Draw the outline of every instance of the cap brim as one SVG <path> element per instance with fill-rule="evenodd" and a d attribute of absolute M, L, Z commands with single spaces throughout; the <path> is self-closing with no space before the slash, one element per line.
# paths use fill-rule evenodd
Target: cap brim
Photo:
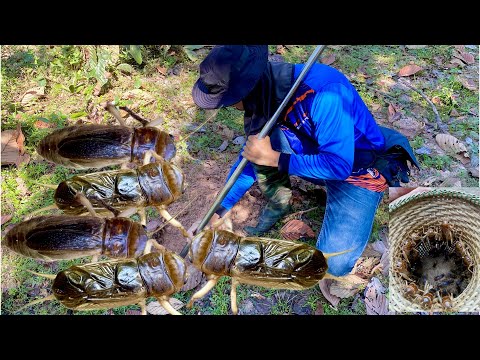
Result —
<path fill-rule="evenodd" d="M 262 75 L 268 62 L 268 46 L 261 46 L 252 50 L 256 52 L 255 59 L 257 59 L 257 66 L 253 67 L 255 70 L 248 79 L 241 79 L 245 81 L 236 85 L 234 94 L 233 90 L 215 94 L 212 94 L 205 92 L 199 79 L 192 88 L 192 97 L 197 106 L 206 109 L 215 109 L 233 105 L 244 99 L 253 89 Z"/>

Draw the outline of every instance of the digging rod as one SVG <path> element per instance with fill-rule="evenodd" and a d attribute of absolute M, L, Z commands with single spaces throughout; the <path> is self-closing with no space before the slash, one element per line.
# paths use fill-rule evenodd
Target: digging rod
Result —
<path fill-rule="evenodd" d="M 319 57 L 326 47 L 326 45 L 318 45 L 310 56 L 298 77 L 278 108 L 270 120 L 266 123 L 261 131 L 258 135 L 259 140 L 263 138 L 268 134 L 275 124 L 278 118 L 297 89 L 304 77 Z M 234 184 L 249 161 L 245 158 L 243 158 L 223 188 L 217 196 L 213 204 L 206 214 L 197 228 L 196 233 L 199 233 L 209 222 L 216 210 L 218 206 L 223 200 Z M 188 242 L 180 253 L 181 257 L 185 258 L 188 252 L 190 246 Z"/>

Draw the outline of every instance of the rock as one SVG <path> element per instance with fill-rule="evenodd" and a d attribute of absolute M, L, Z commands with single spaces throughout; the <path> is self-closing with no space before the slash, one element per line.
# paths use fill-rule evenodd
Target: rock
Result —
<path fill-rule="evenodd" d="M 420 148 L 415 150 L 415 153 L 418 154 L 422 154 L 429 155 L 431 154 L 431 150 L 428 148 L 424 146 L 420 147 Z"/>
<path fill-rule="evenodd" d="M 243 136 L 240 136 L 236 137 L 233 141 L 232 140 L 233 144 L 238 145 L 243 145 L 246 141 L 245 142 L 245 137 Z"/>

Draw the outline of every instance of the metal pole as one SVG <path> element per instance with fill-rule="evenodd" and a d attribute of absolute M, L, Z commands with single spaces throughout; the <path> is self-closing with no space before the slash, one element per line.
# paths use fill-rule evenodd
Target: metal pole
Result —
<path fill-rule="evenodd" d="M 263 138 L 268 134 L 275 124 L 278 118 L 297 89 L 304 77 L 319 57 L 326 47 L 326 45 L 318 45 L 305 64 L 305 65 L 295 82 L 270 120 L 266 123 L 261 131 L 258 135 L 259 140 Z M 198 234 L 208 223 L 215 212 L 217 206 L 221 203 L 240 175 L 248 162 L 247 158 L 243 158 L 217 197 L 209 210 L 202 220 L 197 229 Z M 189 244 L 187 244 L 180 253 L 183 258 L 187 255 L 189 248 Z"/>

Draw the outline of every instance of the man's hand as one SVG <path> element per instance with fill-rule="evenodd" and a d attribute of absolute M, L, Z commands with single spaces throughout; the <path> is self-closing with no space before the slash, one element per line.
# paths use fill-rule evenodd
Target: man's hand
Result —
<path fill-rule="evenodd" d="M 204 230 L 210 229 L 214 230 L 219 229 L 223 229 L 227 230 L 232 231 L 231 227 L 232 226 L 228 224 L 232 222 L 229 220 L 227 214 L 222 218 L 217 214 L 215 213 L 212 217 L 207 225 L 206 225 Z M 199 219 L 193 223 L 191 227 L 187 230 L 188 234 L 192 237 L 197 233 L 198 226 L 200 225 L 201 219 Z M 224 219 L 221 222 L 220 219 Z"/>
<path fill-rule="evenodd" d="M 280 152 L 274 151 L 271 146 L 270 139 L 267 135 L 264 139 L 258 139 L 257 135 L 250 135 L 246 143 L 244 150 L 241 155 L 253 163 L 260 165 L 268 166 L 273 167 L 278 167 Z"/>

